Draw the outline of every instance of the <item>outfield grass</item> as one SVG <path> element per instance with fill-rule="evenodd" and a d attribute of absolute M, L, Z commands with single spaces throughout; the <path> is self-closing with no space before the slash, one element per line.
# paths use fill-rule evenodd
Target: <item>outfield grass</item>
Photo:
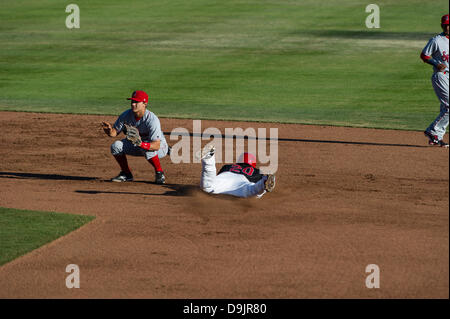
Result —
<path fill-rule="evenodd" d="M 59 213 L 31 211 L 12 209 L 0 207 L 0 266 L 39 247 L 56 239 L 76 229 L 95 218 L 91 216 L 66 214 Z"/>
<path fill-rule="evenodd" d="M 420 61 L 419 54 L 429 38 L 440 31 L 439 19 L 448 9 L 448 1 L 390 0 L 377 1 L 381 11 L 381 29 L 366 29 L 365 24 L 367 2 L 357 0 L 305 1 L 281 0 L 189 0 L 144 1 L 102 0 L 57 1 L 53 0 L 2 1 L 0 13 L 0 110 L 101 114 L 117 114 L 129 106 L 125 100 L 135 88 L 150 92 L 152 110 L 159 116 L 206 119 L 228 119 L 340 125 L 423 130 L 438 113 L 439 106 L 430 83 L 431 67 Z M 81 11 L 81 28 L 69 30 L 65 26 L 65 6 L 70 3 L 78 4 Z"/>

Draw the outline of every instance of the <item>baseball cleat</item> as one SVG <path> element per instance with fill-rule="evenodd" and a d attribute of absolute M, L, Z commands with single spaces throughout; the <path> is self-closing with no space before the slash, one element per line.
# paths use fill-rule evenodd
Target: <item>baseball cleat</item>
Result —
<path fill-rule="evenodd" d="M 265 190 L 268 192 L 272 192 L 275 187 L 276 179 L 275 175 L 270 174 L 266 176 L 268 177 L 267 178 L 265 182 Z"/>
<path fill-rule="evenodd" d="M 201 151 L 197 152 L 196 157 L 198 159 L 206 159 L 212 157 L 215 153 L 215 146 L 210 144 L 207 144 Z"/>
<path fill-rule="evenodd" d="M 118 176 L 115 177 L 110 180 L 113 182 L 124 182 L 133 181 L 133 175 L 130 173 L 126 173 L 122 171 L 121 171 Z"/>
<path fill-rule="evenodd" d="M 444 141 L 440 140 L 438 143 L 440 147 L 447 148 L 449 148 L 449 144 L 445 143 Z"/>
<path fill-rule="evenodd" d="M 165 184 L 165 176 L 163 172 L 161 170 L 160 172 L 156 172 L 155 175 L 155 183 L 158 184 Z"/>
<path fill-rule="evenodd" d="M 431 132 L 425 131 L 424 130 L 424 135 L 430 140 L 428 141 L 429 145 L 439 145 L 439 141 L 437 136 L 430 133 Z"/>

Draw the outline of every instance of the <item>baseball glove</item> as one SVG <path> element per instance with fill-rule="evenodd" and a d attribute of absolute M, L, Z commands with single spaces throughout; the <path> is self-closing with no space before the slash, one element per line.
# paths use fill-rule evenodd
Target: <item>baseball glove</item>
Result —
<path fill-rule="evenodd" d="M 137 128 L 130 125 L 124 124 L 125 128 L 124 132 L 126 136 L 126 138 L 136 146 L 140 146 L 142 142 L 139 132 Z"/>

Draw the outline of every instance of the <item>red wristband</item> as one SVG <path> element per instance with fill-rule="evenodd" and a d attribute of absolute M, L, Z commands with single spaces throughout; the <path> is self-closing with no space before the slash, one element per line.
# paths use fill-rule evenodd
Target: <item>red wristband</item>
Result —
<path fill-rule="evenodd" d="M 151 143 L 147 142 L 146 142 L 142 142 L 140 146 L 141 148 L 148 151 L 149 149 L 150 151 Z"/>

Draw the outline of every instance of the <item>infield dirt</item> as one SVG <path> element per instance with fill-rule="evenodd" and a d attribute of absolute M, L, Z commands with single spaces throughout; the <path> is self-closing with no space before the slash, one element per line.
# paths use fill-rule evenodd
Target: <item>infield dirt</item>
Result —
<path fill-rule="evenodd" d="M 161 161 L 167 175 L 167 186 L 153 185 L 153 168 L 142 158 L 129 158 L 135 178 L 133 183 L 112 183 L 108 180 L 120 171 L 108 150 L 113 139 L 106 137 L 99 126 L 102 120 L 115 121 L 115 116 L 93 116 L 0 112 L 0 123 L 3 128 L 0 144 L 3 153 L 0 172 L 0 206 L 13 208 L 93 215 L 95 220 L 70 234 L 0 267 L 0 298 L 449 298 L 449 150 L 428 146 L 421 132 L 264 123 L 202 121 L 203 127 L 217 127 L 223 131 L 227 127 L 279 127 L 279 164 L 276 190 L 260 199 L 233 199 L 206 195 L 198 190 L 201 164 L 173 164 L 168 156 Z M 67 264 L 76 264 L 80 267 L 81 289 L 68 289 L 65 284 Z M 379 289 L 366 289 L 366 267 L 369 263 L 379 265 L 381 281 Z M 161 119 L 163 131 L 168 132 L 177 127 L 184 127 L 192 131 L 192 120 Z"/>

